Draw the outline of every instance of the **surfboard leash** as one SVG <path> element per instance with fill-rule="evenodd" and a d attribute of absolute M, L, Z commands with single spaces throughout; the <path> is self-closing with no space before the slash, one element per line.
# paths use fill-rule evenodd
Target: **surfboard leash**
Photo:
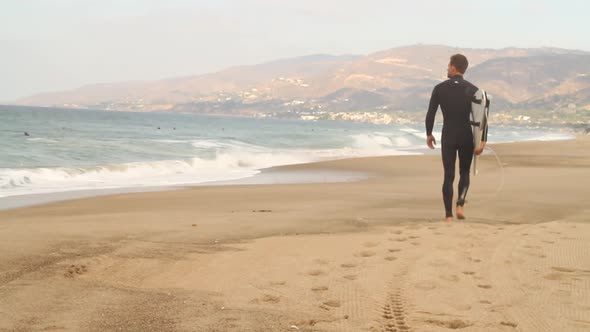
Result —
<path fill-rule="evenodd" d="M 492 152 L 500 168 L 501 174 L 501 178 L 500 183 L 498 186 L 494 195 L 498 195 L 503 189 L 505 182 L 505 173 L 502 161 L 498 155 L 491 147 L 487 146 L 484 149 Z"/>

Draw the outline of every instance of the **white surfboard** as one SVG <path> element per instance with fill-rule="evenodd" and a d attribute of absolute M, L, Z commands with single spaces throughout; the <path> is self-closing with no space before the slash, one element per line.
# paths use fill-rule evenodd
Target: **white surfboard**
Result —
<path fill-rule="evenodd" d="M 485 90 L 479 89 L 475 94 L 472 101 L 471 122 L 473 134 L 474 146 L 476 148 L 480 146 L 482 139 L 487 139 L 488 121 L 490 101 L 490 97 Z M 478 175 L 477 162 L 478 156 L 474 154 L 473 159 L 473 167 L 474 175 Z"/>

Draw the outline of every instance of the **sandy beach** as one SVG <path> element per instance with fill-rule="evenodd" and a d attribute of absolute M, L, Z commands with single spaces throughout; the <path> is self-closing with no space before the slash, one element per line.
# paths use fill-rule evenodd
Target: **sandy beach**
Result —
<path fill-rule="evenodd" d="M 370 178 L 358 182 L 340 183 L 204 186 L 183 190 L 124 194 L 80 199 L 31 207 L 0 211 L 0 331 L 381 331 L 590 331 L 590 138 L 582 137 L 568 141 L 515 143 L 492 145 L 500 160 L 490 153 L 480 158 L 480 174 L 472 179 L 466 210 L 467 220 L 445 224 L 441 193 L 442 167 L 439 155 L 361 158 L 284 167 L 273 171 L 338 171 L 366 173 Z"/>

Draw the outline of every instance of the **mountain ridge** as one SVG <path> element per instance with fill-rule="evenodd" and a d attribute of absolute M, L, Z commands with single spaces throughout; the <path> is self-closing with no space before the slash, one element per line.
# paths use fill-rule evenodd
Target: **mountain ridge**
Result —
<path fill-rule="evenodd" d="M 471 63 L 465 78 L 493 94 L 497 108 L 502 111 L 537 109 L 581 108 L 590 110 L 590 96 L 586 91 L 590 86 L 590 52 L 557 48 L 524 48 L 482 49 L 418 44 L 387 49 L 364 55 L 339 55 L 317 54 L 277 60 L 254 65 L 232 67 L 212 73 L 171 78 L 152 81 L 133 81 L 90 85 L 66 91 L 39 94 L 17 100 L 18 105 L 91 108 L 140 111 L 175 111 L 222 114 L 271 112 L 275 114 L 303 110 L 319 112 L 360 111 L 413 111 L 424 110 L 433 86 L 444 79 L 450 54 L 464 53 Z"/>

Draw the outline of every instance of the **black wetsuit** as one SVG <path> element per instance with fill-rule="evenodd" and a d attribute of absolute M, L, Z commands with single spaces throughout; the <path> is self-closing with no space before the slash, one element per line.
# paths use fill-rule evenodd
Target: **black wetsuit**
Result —
<path fill-rule="evenodd" d="M 459 156 L 460 178 L 458 188 L 459 195 L 457 205 L 463 206 L 469 186 L 470 178 L 470 169 L 474 151 L 473 134 L 470 120 L 471 104 L 474 95 L 478 88 L 458 75 L 437 85 L 433 90 L 425 122 L 427 135 L 431 135 L 437 110 L 440 104 L 443 115 L 443 125 L 441 141 L 442 158 L 444 169 L 444 182 L 442 188 L 446 217 L 452 217 L 453 184 L 455 175 L 455 165 L 458 151 Z"/>

